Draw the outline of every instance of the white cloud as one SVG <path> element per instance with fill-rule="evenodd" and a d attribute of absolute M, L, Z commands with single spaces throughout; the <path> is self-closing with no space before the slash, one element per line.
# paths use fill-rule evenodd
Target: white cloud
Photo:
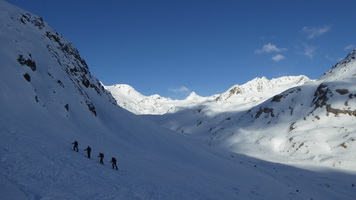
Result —
<path fill-rule="evenodd" d="M 302 28 L 301 32 L 306 35 L 307 38 L 309 39 L 313 39 L 318 37 L 330 31 L 331 29 L 331 27 L 330 26 L 318 27 L 306 27 L 306 26 Z"/>
<path fill-rule="evenodd" d="M 355 49 L 355 45 L 351 44 L 347 46 L 344 48 L 344 51 L 349 51 L 353 49 Z"/>
<path fill-rule="evenodd" d="M 280 52 L 288 50 L 285 48 L 278 48 L 276 45 L 269 43 L 264 45 L 263 46 L 262 48 L 255 51 L 256 54 L 267 53 L 276 52 Z"/>
<path fill-rule="evenodd" d="M 277 62 L 282 61 L 280 60 L 286 59 L 286 57 L 280 54 L 273 56 L 272 59 L 273 60 Z"/>
<path fill-rule="evenodd" d="M 170 88 L 169 90 L 170 92 L 179 93 L 186 93 L 190 92 L 190 89 L 186 88 L 188 87 L 182 86 L 178 88 Z"/>
<path fill-rule="evenodd" d="M 312 59 L 313 57 L 314 59 L 316 48 L 317 47 L 307 45 L 306 44 L 303 52 L 304 55 Z"/>
<path fill-rule="evenodd" d="M 296 45 L 295 48 L 299 51 L 297 51 L 298 53 L 310 58 L 311 59 L 313 59 L 315 55 L 315 53 L 317 49 L 317 47 L 309 45 L 304 43 L 305 44 Z"/>

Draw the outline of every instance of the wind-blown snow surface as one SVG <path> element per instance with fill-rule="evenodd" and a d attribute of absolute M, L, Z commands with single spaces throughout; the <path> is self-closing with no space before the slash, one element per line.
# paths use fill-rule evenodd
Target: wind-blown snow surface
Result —
<path fill-rule="evenodd" d="M 53 30 L 40 18 L 0 0 L 0 58 L 1 62 L 0 85 L 0 199 L 113 199 L 270 199 L 355 199 L 355 182 L 356 174 L 349 172 L 322 170 L 310 171 L 263 161 L 214 149 L 193 141 L 177 133 L 161 127 L 152 122 L 132 114 L 117 106 L 111 95 L 106 92 L 98 80 L 91 75 L 84 61 L 74 47 L 60 35 Z M 118 158 L 119 171 L 111 169 L 109 160 L 112 155 Z M 83 150 L 88 144 L 93 148 L 92 159 L 86 158 Z M 98 164 L 96 155 L 100 152 L 105 153 L 104 165 Z M 79 152 L 74 152 L 70 143 L 79 140 Z"/>

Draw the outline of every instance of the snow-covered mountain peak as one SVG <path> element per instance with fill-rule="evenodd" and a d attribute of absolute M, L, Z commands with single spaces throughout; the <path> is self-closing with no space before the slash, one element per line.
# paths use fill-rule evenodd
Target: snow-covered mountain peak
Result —
<path fill-rule="evenodd" d="M 336 65 L 319 80 L 313 81 L 304 76 L 288 76 L 269 80 L 264 77 L 254 79 L 242 85 L 235 85 L 212 101 L 206 101 L 196 105 L 193 111 L 189 108 L 181 109 L 179 113 L 160 116 L 146 116 L 169 128 L 183 134 L 197 135 L 210 145 L 228 149 L 234 152 L 242 153 L 262 158 L 267 158 L 272 156 L 271 160 L 279 160 L 283 162 L 297 162 L 347 169 L 353 169 L 355 165 L 353 157 L 356 149 L 356 130 L 354 125 L 356 121 L 356 89 L 355 85 L 356 79 L 356 73 L 355 50 L 342 61 Z"/>
<path fill-rule="evenodd" d="M 162 97 L 156 94 L 148 96 L 142 94 L 136 90 L 132 86 L 125 84 L 118 84 L 111 86 L 104 86 L 113 96 L 116 100 L 117 104 L 129 111 L 135 114 L 162 114 L 166 113 L 172 109 L 172 105 L 170 105 L 171 99 Z"/>
<path fill-rule="evenodd" d="M 135 90 L 133 87 L 127 84 L 116 84 L 112 86 L 112 87 L 120 89 L 124 91 L 128 91 L 129 92 Z"/>
<path fill-rule="evenodd" d="M 240 108 L 237 106 L 233 107 L 233 105 L 239 105 L 243 103 L 255 104 L 271 97 L 289 88 L 301 85 L 311 80 L 305 76 L 286 76 L 270 80 L 265 77 L 256 78 L 242 85 L 235 85 L 228 89 L 226 92 L 208 97 L 203 97 L 193 92 L 184 100 L 174 100 L 157 95 L 145 96 L 138 92 L 132 87 L 128 85 L 122 84 L 111 86 L 105 86 L 107 90 L 109 90 L 115 98 L 118 104 L 122 107 L 136 114 L 151 114 L 153 115 L 169 113 L 179 111 L 185 107 L 189 108 L 194 107 L 198 107 L 202 104 L 206 104 L 215 109 L 218 107 L 215 105 L 216 101 L 229 107 L 221 106 L 225 109 L 234 110 Z M 216 109 L 220 112 L 224 110 L 222 109 Z"/>
<path fill-rule="evenodd" d="M 301 85 L 312 80 L 305 76 L 285 76 L 283 77 L 277 78 L 269 80 L 266 77 L 256 78 L 242 85 L 235 85 L 219 96 L 218 96 L 216 100 L 219 101 L 223 100 L 227 100 L 235 96 L 235 97 L 243 94 L 253 96 L 267 96 L 279 93 L 289 88 Z"/>
<path fill-rule="evenodd" d="M 338 81 L 336 80 L 342 81 L 346 79 L 352 78 L 356 77 L 356 49 L 352 51 L 345 57 L 345 58 L 334 66 L 319 79 L 319 81 L 325 82 L 330 81 Z"/>
<path fill-rule="evenodd" d="M 115 105 L 111 94 L 106 91 L 98 80 L 90 74 L 89 68 L 73 46 L 38 17 L 6 3 L 0 0 L 0 59 L 1 63 L 0 86 L 0 195 L 1 199 L 129 199 L 181 200 L 188 199 L 277 199 L 355 199 L 355 174 L 335 171 L 317 172 L 265 161 L 274 157 L 285 148 L 289 153 L 288 161 L 300 161 L 294 158 L 301 151 L 307 156 L 324 152 L 335 152 L 324 143 L 313 140 L 314 134 L 303 135 L 304 130 L 297 127 L 309 127 L 314 116 L 307 117 L 306 125 L 296 123 L 290 127 L 295 129 L 286 134 L 280 127 L 290 122 L 287 116 L 278 124 L 277 128 L 271 128 L 275 121 L 267 123 L 272 114 L 283 113 L 264 106 L 272 106 L 287 99 L 292 112 L 283 106 L 281 110 L 287 115 L 301 107 L 292 107 L 294 102 L 300 103 L 303 98 L 293 99 L 294 91 L 299 92 L 304 90 L 290 89 L 276 100 L 247 111 L 253 104 L 226 106 L 234 101 L 215 102 L 212 97 L 198 104 L 187 101 L 175 101 L 154 95 L 146 97 L 127 85 L 115 86 L 123 90 L 121 99 L 133 100 L 142 105 L 134 109 L 141 113 L 165 112 L 169 109 L 169 114 L 152 117 L 165 117 L 155 123 L 142 116 L 136 116 Z M 343 164 L 344 153 L 353 150 L 354 132 L 351 126 L 339 127 L 340 133 L 337 139 L 323 137 L 323 141 L 333 141 L 331 146 L 339 149 L 341 159 L 330 159 Z M 256 154 L 270 153 L 262 160 L 210 147 L 177 133 L 200 133 L 205 137 L 202 141 L 214 146 L 220 141 L 234 151 L 239 147 L 249 154 L 253 150 Z M 315 101 L 320 105 L 329 101 L 325 98 L 333 89 L 327 90 L 322 86 L 318 91 Z M 119 170 L 113 170 L 110 163 L 111 157 L 117 157 Z M 337 90 L 343 94 L 350 93 L 344 98 L 356 93 L 355 89 L 346 88 L 350 90 Z M 104 163 L 100 165 L 96 158 L 99 153 L 105 153 Z M 318 135 L 323 136 L 335 128 L 326 127 Z M 79 141 L 79 151 L 75 152 L 72 145 L 74 140 Z M 314 142 L 321 145 L 308 152 L 306 151 Z M 241 103 L 251 102 L 248 96 L 242 96 Z M 326 160 L 331 158 L 323 156 L 307 159 Z M 166 123 L 174 132 L 156 124 Z M 92 149 L 90 158 L 85 150 L 88 145 Z M 354 156 L 351 152 L 349 163 L 354 164 Z M 351 99 L 344 106 L 355 104 Z M 254 114 L 255 110 L 260 115 L 257 119 Z M 312 135 L 304 142 L 305 135 Z M 321 120 L 328 119 L 319 114 Z M 272 143 L 274 152 L 269 151 Z M 167 116 L 174 117 L 170 122 Z M 242 111 L 244 118 L 239 118 Z M 238 113 L 236 107 L 242 108 Z M 332 117 L 331 122 L 338 120 Z M 310 105 L 308 101 L 302 105 Z"/>
<path fill-rule="evenodd" d="M 109 91 L 116 91 L 111 93 L 115 96 L 119 95 L 126 96 L 132 96 L 134 98 L 142 98 L 143 96 L 142 94 L 135 90 L 132 86 L 125 84 L 116 84 L 112 86 L 105 86 L 106 89 L 110 88 L 114 89 Z"/>
<path fill-rule="evenodd" d="M 355 199 L 354 182 L 356 176 L 342 173 L 320 173 L 265 161 L 234 153 L 212 148 L 183 136 L 177 132 L 187 132 L 200 128 L 203 134 L 210 134 L 207 141 L 214 145 L 214 140 L 221 140 L 224 133 L 228 133 L 226 138 L 231 137 L 243 128 L 243 134 L 248 135 L 251 140 L 241 142 L 247 149 L 250 141 L 263 144 L 270 140 L 275 144 L 281 144 L 282 139 L 269 138 L 271 134 L 266 134 L 256 142 L 254 135 L 250 136 L 245 124 L 238 124 L 236 112 L 225 112 L 235 109 L 236 105 L 230 107 L 226 106 L 230 101 L 215 102 L 211 96 L 197 105 L 194 101 L 177 101 L 164 98 L 158 95 L 144 96 L 128 85 L 117 85 L 112 87 L 122 91 L 117 99 L 125 102 L 130 106 L 141 105 L 133 108 L 140 113 L 167 113 L 175 119 L 168 123 L 170 127 L 177 127 L 176 132 L 169 130 L 141 116 L 136 116 L 117 106 L 113 98 L 96 78 L 92 76 L 86 63 L 74 46 L 51 28 L 40 18 L 0 0 L 0 59 L 1 63 L 0 86 L 0 195 L 1 199 L 151 199 L 159 200 L 204 199 L 254 199 L 262 197 L 268 199 Z M 344 148 L 352 148 L 352 134 L 339 136 L 351 139 L 337 146 Z M 313 144 L 298 143 L 298 137 L 294 135 L 286 140 L 291 141 L 300 148 Z M 111 157 L 117 157 L 119 170 L 112 170 L 110 162 Z M 99 164 L 95 158 L 100 153 L 105 153 L 104 164 Z M 73 152 L 73 140 L 79 141 L 79 152 Z M 92 148 L 92 157 L 88 158 L 85 149 L 88 145 Z M 236 138 L 229 138 L 230 146 L 236 147 Z M 190 98 L 200 100 L 199 96 L 193 93 Z M 230 124 L 243 125 L 238 130 Z M 248 100 L 240 99 L 244 103 L 249 102 L 248 96 L 243 96 Z M 182 119 L 190 122 L 182 126 Z M 168 122 L 166 117 L 160 122 Z M 245 110 L 249 106 L 240 106 Z M 275 149 L 284 149 L 277 145 Z"/>
<path fill-rule="evenodd" d="M 356 58 L 356 49 L 352 50 L 340 63 L 349 62 L 353 60 L 354 62 Z"/>
<path fill-rule="evenodd" d="M 22 87 L 21 83 L 25 81 L 28 87 L 26 94 L 32 96 L 33 101 L 47 108 L 52 108 L 61 107 L 65 113 L 71 111 L 75 107 L 85 109 L 95 116 L 98 114 L 95 104 L 95 98 L 106 98 L 111 104 L 116 104 L 114 98 L 106 91 L 101 83 L 96 78 L 92 76 L 85 61 L 80 55 L 77 49 L 67 40 L 54 30 L 41 18 L 9 4 L 1 0 L 0 12 L 1 16 L 0 25 L 0 33 L 2 40 L 0 51 L 0 58 L 4 72 L 0 74 L 1 78 L 5 85 L 12 81 L 8 78 L 12 78 L 19 81 L 13 87 Z M 67 100 L 67 95 L 74 92 L 76 96 Z M 16 70 L 19 72 L 12 71 L 13 75 L 9 75 L 7 70 Z M 46 87 L 42 86 L 44 82 L 48 85 Z M 20 73 L 20 77 L 16 76 L 15 73 Z M 8 93 L 7 96 L 12 96 Z M 92 93 L 96 95 L 91 96 Z"/>
<path fill-rule="evenodd" d="M 198 101 L 202 99 L 203 97 L 200 96 L 194 92 L 191 92 L 189 96 L 184 100 L 189 101 Z"/>
<path fill-rule="evenodd" d="M 285 76 L 277 78 L 274 78 L 270 80 L 265 77 L 257 78 L 254 79 L 244 84 L 243 87 L 250 90 L 250 91 L 257 92 L 263 92 L 272 88 L 284 87 L 285 88 L 291 86 L 296 86 L 301 85 L 309 81 L 310 81 L 310 79 L 303 75 L 299 75 L 301 76 Z"/>

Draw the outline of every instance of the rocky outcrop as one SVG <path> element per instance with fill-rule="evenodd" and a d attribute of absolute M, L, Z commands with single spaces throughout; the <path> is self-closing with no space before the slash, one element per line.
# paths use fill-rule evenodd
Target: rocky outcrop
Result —
<path fill-rule="evenodd" d="M 58 104 L 68 112 L 70 111 L 68 102 L 63 99 L 64 93 L 74 92 L 80 96 L 80 98 L 75 98 L 77 101 L 77 106 L 84 104 L 86 109 L 94 116 L 98 116 L 98 111 L 93 100 L 93 94 L 101 96 L 113 104 L 117 105 L 115 100 L 111 95 L 97 79 L 91 75 L 87 64 L 78 51 L 72 44 L 51 28 L 47 24 L 42 18 L 31 14 L 24 11 L 18 14 L 5 13 L 2 17 L 7 17 L 7 29 L 5 31 L 10 35 L 18 35 L 12 39 L 8 39 L 6 45 L 14 47 L 13 49 L 17 53 L 10 58 L 15 58 L 16 62 L 21 68 L 23 78 L 28 82 L 33 89 L 34 100 L 42 106 L 40 107 L 46 107 L 50 104 Z M 40 86 L 45 82 L 48 86 L 46 87 Z M 72 101 L 71 105 L 75 104 Z M 43 76 L 44 74 L 49 76 Z"/>

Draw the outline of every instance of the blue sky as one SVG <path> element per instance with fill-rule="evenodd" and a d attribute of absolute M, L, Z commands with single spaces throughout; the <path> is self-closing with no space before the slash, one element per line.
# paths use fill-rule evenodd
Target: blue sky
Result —
<path fill-rule="evenodd" d="M 51 1 L 47 0 L 6 0 L 9 2 L 42 17 L 47 23 L 75 45 L 88 64 L 91 72 L 106 85 L 124 83 L 132 86 L 144 95 L 160 94 L 161 96 L 182 99 L 192 91 L 202 96 L 208 96 L 225 91 L 235 84 L 242 84 L 256 77 L 264 76 L 270 79 L 282 76 L 305 75 L 313 79 L 318 78 L 356 47 L 356 1 L 351 0 L 207 0 L 72 0 Z"/>

